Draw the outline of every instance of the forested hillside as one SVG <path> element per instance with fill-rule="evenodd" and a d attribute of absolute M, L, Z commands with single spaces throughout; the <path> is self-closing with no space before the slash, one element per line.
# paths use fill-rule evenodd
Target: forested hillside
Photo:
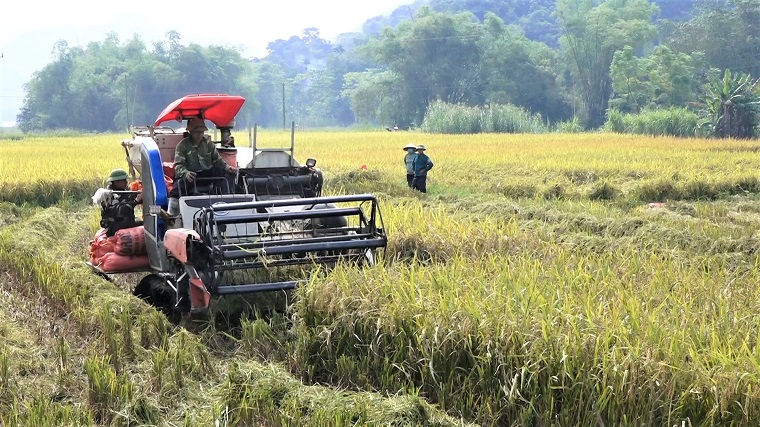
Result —
<path fill-rule="evenodd" d="M 318 28 L 308 28 L 286 40 L 273 40 L 263 58 L 244 58 L 235 47 L 183 44 L 180 32 L 169 32 L 164 40 L 149 45 L 137 35 L 124 42 L 112 34 L 84 47 L 72 47 L 63 39 L 56 44 L 54 60 L 31 78 L 18 122 L 24 132 L 66 128 L 94 131 L 124 130 L 131 124 L 150 123 L 153 113 L 175 99 L 190 93 L 236 93 L 249 99 L 237 120 L 240 126 L 278 127 L 292 120 L 305 127 L 376 126 L 422 127 L 432 103 L 480 107 L 508 104 L 550 126 L 572 122 L 590 130 L 608 123 L 611 113 L 632 114 L 659 109 L 684 108 L 708 118 L 721 112 L 711 111 L 710 102 L 735 95 L 758 96 L 756 81 L 760 73 L 760 0 L 657 1 L 639 0 L 582 1 L 578 0 L 418 0 L 389 14 L 365 21 L 362 33 L 343 34 L 331 42 L 322 38 Z M 710 93 L 708 87 L 725 78 L 727 69 L 733 77 L 723 93 Z M 749 112 L 750 128 L 756 125 L 758 111 Z"/>

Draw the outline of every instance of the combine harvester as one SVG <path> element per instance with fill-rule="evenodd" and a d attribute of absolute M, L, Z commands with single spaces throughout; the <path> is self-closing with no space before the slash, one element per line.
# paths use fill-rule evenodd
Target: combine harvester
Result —
<path fill-rule="evenodd" d="M 321 197 L 323 177 L 314 159 L 308 159 L 303 167 L 294 160 L 294 127 L 289 149 L 256 148 L 256 128 L 249 130 L 250 147 L 225 148 L 230 140 L 235 117 L 245 101 L 244 97 L 228 95 L 188 95 L 173 102 L 163 110 L 152 126 L 134 127 L 132 138 L 123 141 L 130 173 L 134 179 L 141 182 L 144 236 L 148 265 L 111 272 L 93 263 L 87 263 L 103 276 L 150 271 L 135 288 L 134 293 L 167 313 L 201 312 L 209 307 L 211 296 L 218 296 L 294 289 L 299 279 L 259 280 L 275 270 L 293 270 L 293 266 L 306 266 L 307 273 L 321 265 L 332 265 L 340 260 L 373 264 L 376 251 L 386 247 L 387 240 L 377 199 L 370 194 Z M 214 124 L 220 135 L 218 150 L 226 162 L 238 168 L 234 189 L 226 194 L 213 194 L 214 181 L 199 179 L 193 195 L 180 195 L 180 217 L 168 217 L 168 190 L 164 172 L 172 167 L 176 145 L 183 139 L 183 131 L 161 125 L 172 120 L 181 122 L 197 117 Z"/>

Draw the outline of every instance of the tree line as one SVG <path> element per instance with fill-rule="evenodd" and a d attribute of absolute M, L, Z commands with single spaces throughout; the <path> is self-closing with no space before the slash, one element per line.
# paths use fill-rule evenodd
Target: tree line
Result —
<path fill-rule="evenodd" d="M 473 107 L 512 105 L 548 123 L 579 122 L 585 130 L 602 127 L 611 114 L 635 114 L 656 109 L 679 108 L 694 111 L 712 119 L 712 134 L 750 137 L 756 133 L 760 108 L 760 0 L 680 0 L 687 10 L 663 7 L 673 2 L 638 0 L 419 0 L 386 16 L 367 20 L 361 33 L 345 33 L 332 43 L 321 38 L 317 28 L 306 28 L 301 35 L 271 42 L 264 58 L 244 58 L 237 47 L 184 44 L 176 30 L 149 47 L 136 35 L 122 44 L 114 33 L 83 47 L 71 47 L 63 40 L 54 45 L 54 59 L 26 83 L 24 104 L 17 120 L 23 132 L 68 128 L 102 132 L 127 129 L 129 125 L 150 123 L 161 109 L 175 99 L 190 93 L 230 93 L 244 95 L 248 100 L 238 118 L 239 126 L 279 126 L 292 120 L 309 127 L 367 125 L 421 128 L 430 106 L 443 104 Z"/>

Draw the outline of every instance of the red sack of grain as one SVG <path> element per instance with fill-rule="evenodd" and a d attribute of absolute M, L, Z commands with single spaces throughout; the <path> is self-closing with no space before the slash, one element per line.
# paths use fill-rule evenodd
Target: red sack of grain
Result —
<path fill-rule="evenodd" d="M 100 260 L 98 267 L 105 272 L 114 272 L 138 270 L 149 266 L 149 259 L 147 255 L 130 255 L 126 256 L 117 254 L 113 252 L 111 252 L 104 255 Z"/>
<path fill-rule="evenodd" d="M 219 147 L 217 151 L 222 160 L 230 166 L 234 167 L 238 167 L 237 160 L 237 148 L 225 148 Z"/>
<path fill-rule="evenodd" d="M 163 162 L 162 164 L 164 175 L 170 178 L 170 179 L 174 179 L 175 167 L 174 163 L 172 162 Z"/>
<path fill-rule="evenodd" d="M 118 230 L 115 234 L 114 252 L 119 255 L 143 255 L 147 254 L 146 250 L 145 235 L 145 231 L 143 226 L 129 228 Z"/>
<path fill-rule="evenodd" d="M 106 254 L 114 251 L 114 247 L 115 237 L 106 237 L 106 230 L 102 227 L 90 242 L 89 259 L 92 264 L 96 265 L 100 263 L 100 259 Z"/>
<path fill-rule="evenodd" d="M 165 184 L 167 189 L 167 195 L 170 191 L 171 192 L 173 185 L 173 179 L 170 177 L 166 175 L 164 175 Z"/>

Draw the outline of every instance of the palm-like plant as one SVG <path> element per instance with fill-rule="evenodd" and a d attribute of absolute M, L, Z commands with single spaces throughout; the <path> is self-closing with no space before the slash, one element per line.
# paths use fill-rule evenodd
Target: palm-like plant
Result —
<path fill-rule="evenodd" d="M 710 79 L 706 85 L 703 103 L 707 120 L 702 124 L 709 134 L 722 138 L 753 138 L 760 122 L 760 79 L 753 81 L 749 74 L 732 74 L 727 68 L 722 79 Z"/>

